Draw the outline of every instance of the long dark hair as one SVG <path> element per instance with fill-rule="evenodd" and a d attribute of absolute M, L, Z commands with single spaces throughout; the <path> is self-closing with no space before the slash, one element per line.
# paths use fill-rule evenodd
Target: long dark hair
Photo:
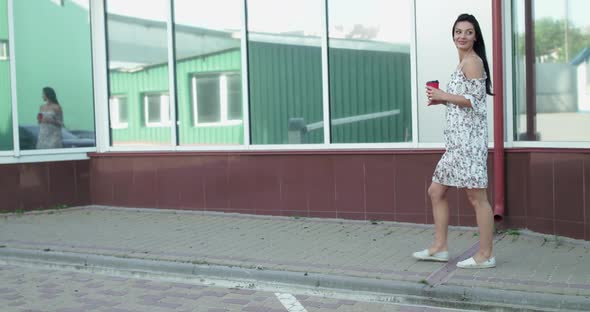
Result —
<path fill-rule="evenodd" d="M 476 37 L 473 47 L 473 49 L 478 56 L 482 59 L 486 76 L 486 93 L 490 95 L 494 95 L 491 91 L 491 81 L 489 67 L 486 55 L 485 45 L 482 33 L 478 22 L 473 15 L 464 13 L 464 14 L 459 15 L 453 26 L 452 31 L 452 35 L 454 39 L 454 33 L 457 23 L 465 21 L 470 23 L 474 26 Z"/>
<path fill-rule="evenodd" d="M 56 93 L 53 88 L 49 87 L 44 87 L 42 91 L 45 96 L 49 101 L 51 103 L 53 103 L 59 105 L 59 103 L 57 99 Z"/>

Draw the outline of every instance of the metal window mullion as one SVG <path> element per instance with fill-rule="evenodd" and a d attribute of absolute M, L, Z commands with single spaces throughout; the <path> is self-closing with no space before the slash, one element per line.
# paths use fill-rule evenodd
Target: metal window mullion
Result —
<path fill-rule="evenodd" d="M 242 25 L 240 34 L 241 54 L 241 71 L 242 93 L 242 109 L 243 131 L 243 144 L 248 147 L 250 144 L 250 113 L 249 109 L 250 105 L 249 92 L 248 60 L 248 46 L 247 42 L 248 38 L 247 27 L 247 7 L 246 0 L 242 0 Z"/>
<path fill-rule="evenodd" d="M 197 88 L 197 78 L 194 76 L 192 76 L 191 83 L 192 95 L 193 115 L 193 124 L 195 127 L 198 123 L 198 107 Z"/>
<path fill-rule="evenodd" d="M 171 133 L 170 140 L 170 145 L 172 149 L 175 149 L 178 144 L 178 131 L 180 123 L 177 114 L 176 79 L 175 50 L 174 25 L 174 0 L 170 0 L 168 8 L 169 9 L 167 19 L 167 34 L 168 54 L 169 76 L 169 117 L 170 121 L 169 125 Z"/>
<path fill-rule="evenodd" d="M 410 42 L 411 82 L 411 103 L 412 137 L 412 144 L 413 148 L 418 148 L 419 139 L 418 98 L 417 91 L 418 93 L 417 72 L 418 68 L 417 63 L 417 35 L 416 12 L 416 0 L 409 0 L 412 2 L 411 9 L 411 38 Z"/>
<path fill-rule="evenodd" d="M 98 152 L 107 152 L 110 148 L 111 136 L 109 121 L 110 117 L 109 110 L 109 86 L 107 44 L 106 21 L 107 17 L 106 10 L 105 1 L 89 1 L 91 18 L 92 48 L 94 102 L 95 128 L 96 147 Z"/>
<path fill-rule="evenodd" d="M 410 35 L 410 75 L 411 79 L 410 83 L 411 87 L 410 95 L 412 103 L 412 146 L 418 149 L 420 128 L 418 124 L 418 53 L 418 25 L 416 25 L 416 0 L 411 0 L 411 8 Z"/>
<path fill-rule="evenodd" d="M 514 73 L 513 60 L 512 29 L 513 22 L 512 19 L 512 12 L 513 8 L 512 1 L 508 1 L 508 6 L 504 1 L 503 5 L 504 11 L 503 17 L 504 47 L 504 77 L 503 81 L 504 85 L 504 97 L 503 101 L 505 104 L 505 129 L 506 137 L 504 138 L 505 146 L 509 148 L 514 146 L 514 136 L 515 132 L 514 125 L 514 114 L 513 81 Z"/>
<path fill-rule="evenodd" d="M 331 127 L 330 104 L 329 70 L 329 41 L 328 24 L 329 20 L 328 15 L 328 0 L 324 0 L 322 8 L 322 26 L 323 24 L 322 33 L 321 51 L 322 67 L 322 94 L 323 112 L 324 134 L 324 145 L 329 145 L 331 142 Z"/>
<path fill-rule="evenodd" d="M 13 44 L 9 44 L 10 57 L 9 58 L 11 84 L 11 101 L 12 115 L 13 137 L 13 157 L 20 157 L 19 129 L 18 118 L 17 95 L 17 89 L 16 72 L 15 68 L 16 60 L 14 33 L 14 11 L 13 0 L 8 0 L 8 19 L 9 43 L 11 39 L 12 43 Z"/>
<path fill-rule="evenodd" d="M 225 123 L 228 119 L 228 108 L 227 75 L 223 74 L 218 77 L 219 81 L 220 111 L 220 121 Z"/>

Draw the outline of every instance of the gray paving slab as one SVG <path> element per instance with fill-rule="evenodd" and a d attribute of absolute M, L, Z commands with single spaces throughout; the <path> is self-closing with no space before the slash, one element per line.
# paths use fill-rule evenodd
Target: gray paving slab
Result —
<path fill-rule="evenodd" d="M 227 268 L 252 269 L 252 274 L 266 272 L 268 278 L 279 278 L 281 273 L 293 281 L 303 274 L 315 274 L 321 282 L 393 291 L 392 285 L 413 295 L 450 296 L 455 292 L 457 300 L 475 300 L 479 296 L 493 298 L 496 302 L 519 303 L 537 303 L 552 308 L 590 308 L 590 246 L 588 242 L 538 235 L 525 231 L 505 233 L 496 237 L 495 253 L 499 267 L 488 270 L 457 270 L 453 265 L 461 254 L 473 247 L 478 239 L 474 228 L 450 228 L 451 264 L 418 262 L 411 258 L 411 252 L 427 247 L 433 236 L 433 226 L 387 222 L 367 222 L 332 219 L 295 218 L 196 212 L 91 206 L 56 211 L 0 215 L 0 256 L 10 250 L 27 250 L 39 252 L 48 260 L 78 259 L 81 263 L 95 260 L 94 265 L 126 267 L 131 270 L 142 259 L 141 268 L 180 273 L 195 274 L 195 268 L 206 266 L 215 269 L 208 271 L 223 274 L 239 274 Z"/>
<path fill-rule="evenodd" d="M 122 278 L 118 276 L 59 270 L 48 270 L 12 265 L 0 265 L 0 311 L 7 312 L 40 311 L 73 312 L 89 311 L 110 312 L 164 312 L 171 311 L 186 312 L 193 311 L 216 312 L 258 311 L 265 312 L 350 312 L 419 311 L 442 312 L 460 311 L 450 309 L 383 302 L 374 302 L 282 293 L 276 293 L 245 289 L 220 287 L 137 278 Z"/>

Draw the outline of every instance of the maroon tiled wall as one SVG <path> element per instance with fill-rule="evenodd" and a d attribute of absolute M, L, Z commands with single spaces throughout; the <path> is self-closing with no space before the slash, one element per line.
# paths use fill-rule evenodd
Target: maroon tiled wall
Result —
<path fill-rule="evenodd" d="M 0 212 L 10 212 L 53 208 L 62 205 L 70 206 L 90 205 L 90 160 L 84 160 L 80 161 L 70 161 L 0 165 L 0 196 L 2 200 L 0 206 Z"/>
<path fill-rule="evenodd" d="M 188 209 L 289 216 L 342 218 L 368 220 L 391 220 L 422 223 L 432 223 L 430 203 L 426 191 L 430 183 L 432 171 L 441 155 L 439 151 L 431 152 L 363 153 L 269 154 L 120 154 L 94 154 L 91 162 L 92 180 L 91 185 L 92 203 L 132 207 Z M 463 193 L 453 189 L 450 193 L 451 203 L 451 223 L 455 225 L 475 225 L 475 216 Z"/>
<path fill-rule="evenodd" d="M 506 196 L 508 217 L 507 222 L 510 226 L 528 228 L 534 231 L 582 239 L 590 240 L 590 151 L 528 151 L 515 151 L 507 153 L 506 165 Z"/>
<path fill-rule="evenodd" d="M 386 220 L 422 223 L 433 223 L 431 209 L 427 191 L 433 170 L 442 151 L 381 151 L 375 152 L 262 153 L 93 154 L 91 161 L 91 202 L 97 204 L 134 207 L 204 210 L 288 216 L 344 218 L 367 220 Z M 506 214 L 503 226 L 528 228 L 534 231 L 590 240 L 590 152 L 514 150 L 508 150 L 506 154 Z M 451 224 L 472 226 L 476 225 L 474 212 L 462 191 L 452 189 L 449 194 L 451 213 Z M 490 179 L 489 199 L 493 203 L 493 154 L 490 150 L 488 166 Z"/>

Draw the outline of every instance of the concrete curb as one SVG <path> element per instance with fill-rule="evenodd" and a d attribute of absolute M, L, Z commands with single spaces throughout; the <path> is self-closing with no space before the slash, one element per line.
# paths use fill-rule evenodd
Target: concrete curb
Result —
<path fill-rule="evenodd" d="M 166 274 L 180 276 L 186 280 L 204 278 L 214 278 L 244 283 L 259 284 L 282 285 L 338 291 L 366 292 L 365 297 L 373 301 L 378 301 L 436 306 L 450 308 L 476 309 L 486 311 L 512 311 L 535 310 L 540 311 L 571 310 L 590 311 L 590 297 L 562 295 L 518 291 L 441 285 L 434 287 L 422 284 L 408 282 L 302 272 L 266 270 L 262 269 L 199 264 L 107 256 L 92 254 L 7 248 L 0 248 L 0 262 L 14 265 L 31 264 L 63 269 L 68 268 L 83 271 L 100 271 L 114 273 L 134 273 L 146 277 L 156 277 Z"/>

